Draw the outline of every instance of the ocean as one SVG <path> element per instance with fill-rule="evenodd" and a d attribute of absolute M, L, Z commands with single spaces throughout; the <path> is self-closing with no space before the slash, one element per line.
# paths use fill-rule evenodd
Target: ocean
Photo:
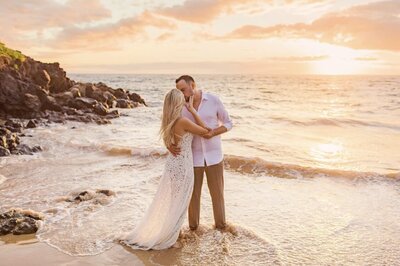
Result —
<path fill-rule="evenodd" d="M 202 237 L 185 245 L 174 259 L 176 264 L 245 265 L 261 264 L 286 265 L 394 265 L 400 261 L 400 76 L 274 76 L 252 75 L 196 75 L 197 88 L 219 95 L 231 117 L 234 127 L 222 137 L 225 159 L 225 192 L 227 221 L 239 231 L 237 235 L 222 234 L 212 229 L 213 219 L 211 202 L 207 186 L 203 184 L 201 219 L 205 232 Z M 26 130 L 32 137 L 23 137 L 21 142 L 31 145 L 41 145 L 44 151 L 34 155 L 4 157 L 0 159 L 0 212 L 15 207 L 32 209 L 44 213 L 46 218 L 37 234 L 38 239 L 72 256 L 98 254 L 115 246 L 116 236 L 133 228 L 144 213 L 154 194 L 161 176 L 167 152 L 158 135 L 164 93 L 175 87 L 175 75 L 71 74 L 73 80 L 85 82 L 103 82 L 114 88 L 123 88 L 136 92 L 144 98 L 148 106 L 131 109 L 120 109 L 121 116 L 107 125 L 84 124 L 70 121 L 64 124 L 54 124 Z M 76 204 L 64 200 L 84 190 L 94 191 L 98 189 L 109 189 L 115 192 L 115 196 L 95 199 Z M 161 253 L 151 260 L 147 258 L 142 262 L 146 265 L 154 265 Z"/>

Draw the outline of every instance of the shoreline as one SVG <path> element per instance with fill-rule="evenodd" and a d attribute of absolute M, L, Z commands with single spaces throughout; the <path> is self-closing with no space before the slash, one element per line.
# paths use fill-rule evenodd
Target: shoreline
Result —
<path fill-rule="evenodd" d="M 209 225 L 201 225 L 197 231 L 193 232 L 186 226 L 182 227 L 181 233 L 178 242 L 178 248 L 173 247 L 163 250 L 136 250 L 117 243 L 111 248 L 101 253 L 90 255 L 79 255 L 75 256 L 67 254 L 45 243 L 38 240 L 34 234 L 24 235 L 13 235 L 11 234 L 0 236 L 0 248 L 3 252 L 0 253 L 0 261 L 6 265 L 25 266 L 28 257 L 30 265 L 58 265 L 62 266 L 81 265 L 172 265 L 187 265 L 188 254 L 191 264 L 198 265 L 218 263 L 214 265 L 236 265 L 235 260 L 235 255 L 231 254 L 231 250 L 230 242 L 249 240 L 249 234 L 253 233 L 238 227 L 237 229 L 230 223 L 225 231 L 220 231 Z M 270 243 L 265 242 L 264 245 L 269 245 L 264 251 L 268 259 L 269 265 L 280 265 L 276 251 Z M 213 241 L 212 246 L 208 246 L 206 258 L 201 250 L 206 247 L 201 242 L 211 238 Z M 212 247 L 213 251 L 208 249 Z"/>
<path fill-rule="evenodd" d="M 0 248 L 3 250 L 0 253 L 0 261 L 5 264 L 1 265 L 11 265 L 20 266 L 27 265 L 27 261 L 29 260 L 29 265 L 66 265 L 139 265 L 157 265 L 152 263 L 149 263 L 154 253 L 161 253 L 156 251 L 145 252 L 141 251 L 129 251 L 129 248 L 117 244 L 110 249 L 99 254 L 83 256 L 72 256 L 62 252 L 51 246 L 43 242 L 40 242 L 35 236 L 35 234 L 23 235 L 14 235 L 11 234 L 0 237 Z M 156 263 L 163 263 L 166 265 L 170 263 L 170 261 L 164 259 L 171 259 L 175 256 L 177 251 L 171 249 L 164 253 L 169 253 L 169 255 L 160 257 L 166 257 Z"/>

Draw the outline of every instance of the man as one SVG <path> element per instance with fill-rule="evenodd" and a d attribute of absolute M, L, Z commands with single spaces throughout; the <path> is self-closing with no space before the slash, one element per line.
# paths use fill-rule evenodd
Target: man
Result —
<path fill-rule="evenodd" d="M 192 147 L 194 166 L 194 185 L 193 192 L 188 211 L 189 217 L 189 226 L 191 230 L 196 230 L 199 225 L 201 192 L 203 181 L 204 172 L 206 173 L 208 186 L 212 200 L 215 225 L 217 229 L 224 229 L 226 225 L 225 213 L 224 190 L 223 165 L 223 155 L 221 145 L 221 139 L 220 135 L 226 132 L 232 128 L 232 122 L 220 99 L 214 95 L 197 89 L 194 79 L 191 76 L 185 75 L 176 79 L 176 88 L 182 91 L 187 101 L 193 95 L 193 104 L 199 115 L 208 127 L 212 129 L 207 135 L 193 137 Z M 195 122 L 194 118 L 186 108 L 183 108 L 182 115 L 190 119 Z M 175 155 L 179 154 L 179 148 L 173 146 L 169 148 L 171 153 Z"/>

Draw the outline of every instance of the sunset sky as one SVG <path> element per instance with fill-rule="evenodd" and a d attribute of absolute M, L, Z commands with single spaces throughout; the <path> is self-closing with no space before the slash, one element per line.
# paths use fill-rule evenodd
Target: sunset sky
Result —
<path fill-rule="evenodd" d="M 8 46 L 41 61 L 48 62 L 58 61 L 68 73 L 198 73 L 288 74 L 400 74 L 400 1 L 348 0 L 262 0 L 171 0 L 167 1 L 149 0 L 46 0 L 18 1 L 0 0 L 0 40 Z"/>

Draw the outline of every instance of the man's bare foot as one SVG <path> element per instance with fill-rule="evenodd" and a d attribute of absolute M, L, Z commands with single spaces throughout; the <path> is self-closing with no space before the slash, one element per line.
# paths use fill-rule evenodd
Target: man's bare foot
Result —
<path fill-rule="evenodd" d="M 223 226 L 217 227 L 215 225 L 215 229 L 221 232 L 228 232 L 234 235 L 235 236 L 239 235 L 238 234 L 238 232 L 236 228 L 233 224 L 227 223 L 222 227 Z"/>

